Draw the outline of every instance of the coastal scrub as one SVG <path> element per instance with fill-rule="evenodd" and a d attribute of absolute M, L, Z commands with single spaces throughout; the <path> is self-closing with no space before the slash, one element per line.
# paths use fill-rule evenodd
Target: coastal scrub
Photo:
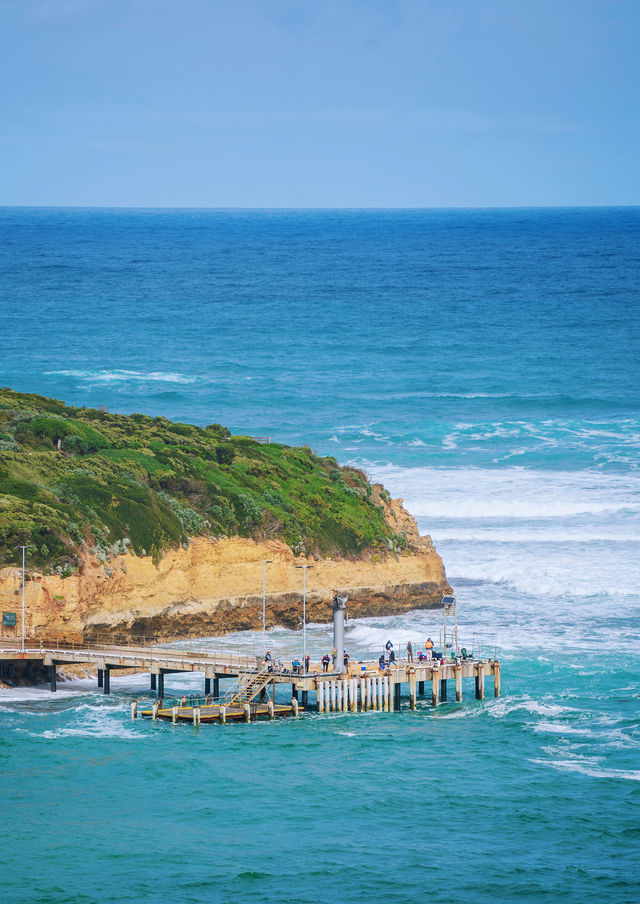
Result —
<path fill-rule="evenodd" d="M 309 447 L 291 447 L 276 443 L 264 444 L 245 436 L 232 436 L 228 428 L 214 423 L 205 428 L 141 414 L 121 415 L 102 410 L 69 406 L 58 400 L 0 389 L 0 566 L 20 562 L 20 545 L 29 545 L 29 562 L 41 569 L 68 573 L 79 565 L 83 555 L 90 554 L 105 562 L 126 551 L 158 558 L 168 547 L 188 544 L 190 536 L 249 537 L 259 540 L 282 538 L 296 555 L 355 556 L 367 549 L 399 551 L 406 546 L 406 537 L 395 533 L 386 518 L 387 492 L 369 483 L 363 471 L 338 465 L 334 458 L 318 456 Z"/>

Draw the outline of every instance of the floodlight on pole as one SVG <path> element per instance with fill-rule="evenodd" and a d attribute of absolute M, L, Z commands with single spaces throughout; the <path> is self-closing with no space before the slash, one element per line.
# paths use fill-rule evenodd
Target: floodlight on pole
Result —
<path fill-rule="evenodd" d="M 304 565 L 294 566 L 298 569 L 303 569 L 303 667 L 306 674 L 306 569 L 315 567 L 313 565 L 305 564 Z"/>
<path fill-rule="evenodd" d="M 273 560 L 263 560 L 263 567 L 262 603 L 262 622 L 263 644 L 263 655 L 266 655 L 266 564 L 271 564 Z"/>

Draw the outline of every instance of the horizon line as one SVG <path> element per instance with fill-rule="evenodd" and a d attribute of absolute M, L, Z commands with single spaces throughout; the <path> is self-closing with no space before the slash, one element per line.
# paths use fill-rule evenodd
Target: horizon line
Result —
<path fill-rule="evenodd" d="M 602 209 L 628 209 L 640 207 L 639 203 L 547 204 L 462 204 L 440 205 L 412 205 L 408 206 L 398 205 L 342 206 L 335 205 L 320 206 L 228 205 L 219 206 L 155 204 L 0 204 L 0 210 L 141 210 L 153 210 L 170 211 L 183 210 L 206 211 L 414 211 L 437 210 L 539 210 Z"/>

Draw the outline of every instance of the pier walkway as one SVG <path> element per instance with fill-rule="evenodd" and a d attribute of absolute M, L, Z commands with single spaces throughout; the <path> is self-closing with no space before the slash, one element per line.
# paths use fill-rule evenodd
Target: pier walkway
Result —
<path fill-rule="evenodd" d="M 498 659 L 461 658 L 410 662 L 400 659 L 389 669 L 381 670 L 377 661 L 351 661 L 348 673 L 322 671 L 320 662 L 312 662 L 307 672 L 288 670 L 273 664 L 267 668 L 263 659 L 222 648 L 217 650 L 189 641 L 171 645 L 148 642 L 112 642 L 108 640 L 73 643 L 44 639 L 26 642 L 23 650 L 18 642 L 0 639 L 0 677 L 12 677 L 16 669 L 28 673 L 35 665 L 48 668 L 51 691 L 57 690 L 57 667 L 66 665 L 85 666 L 97 669 L 97 685 L 109 694 L 111 671 L 126 669 L 149 672 L 152 689 L 162 701 L 165 697 L 165 676 L 175 673 L 200 673 L 204 675 L 204 706 L 182 706 L 166 710 L 159 706 L 155 715 L 175 721 L 221 721 L 221 706 L 226 717 L 250 719 L 262 715 L 296 714 L 298 707 L 306 710 L 311 702 L 320 712 L 342 711 L 400 710 L 403 687 L 408 688 L 409 705 L 413 709 L 419 696 L 427 696 L 434 706 L 447 700 L 463 700 L 463 679 L 473 679 L 475 699 L 485 699 L 485 678 L 492 678 L 494 696 L 501 694 L 500 663 Z M 274 702 L 277 685 L 290 685 L 292 704 L 282 707 Z M 221 695 L 219 681 L 225 678 L 235 678 L 236 682 L 226 695 Z"/>

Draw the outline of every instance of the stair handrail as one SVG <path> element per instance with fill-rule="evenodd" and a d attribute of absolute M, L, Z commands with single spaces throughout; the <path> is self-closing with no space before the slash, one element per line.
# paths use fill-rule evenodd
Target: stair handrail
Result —
<path fill-rule="evenodd" d="M 253 692 L 249 700 L 244 702 L 249 702 L 273 679 L 273 671 L 270 664 L 258 670 L 249 670 L 239 675 L 236 681 L 223 697 L 223 701 L 225 705 L 231 705 L 248 690 L 254 685 Z"/>

